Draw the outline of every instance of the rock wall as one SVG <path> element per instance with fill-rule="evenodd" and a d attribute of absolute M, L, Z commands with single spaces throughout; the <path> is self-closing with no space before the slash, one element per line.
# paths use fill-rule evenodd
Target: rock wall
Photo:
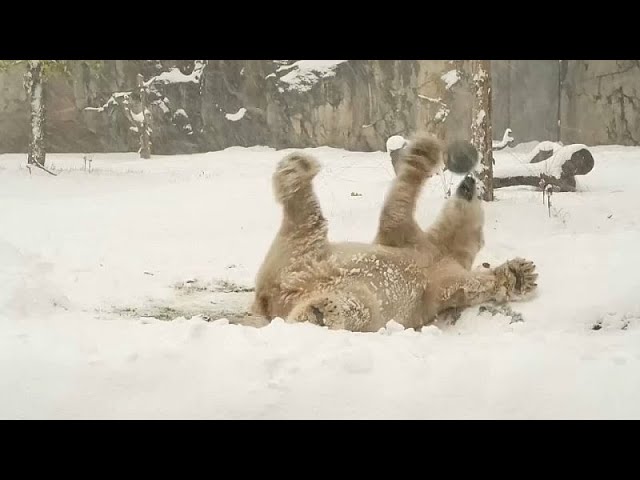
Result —
<path fill-rule="evenodd" d="M 548 140 L 555 141 L 559 140 L 558 115 L 560 62 L 556 60 L 505 60 L 492 62 L 493 84 L 493 130 L 495 139 L 500 139 L 506 128 L 512 128 L 517 142 L 524 142 L 536 140 Z"/>
<path fill-rule="evenodd" d="M 579 60 L 566 62 L 562 74 L 562 82 L 561 137 L 565 143 L 640 145 L 640 60 Z"/>
<path fill-rule="evenodd" d="M 387 137 L 397 134 L 410 134 L 419 125 L 445 138 L 461 135 L 468 139 L 470 120 L 470 100 L 464 100 L 467 87 L 464 72 L 465 64 L 445 61 L 350 61 L 316 67 L 316 61 L 276 64 L 270 61 L 248 62 L 214 61 L 209 63 L 204 78 L 201 111 L 205 140 L 210 149 L 233 145 L 252 145 L 258 143 L 280 147 L 301 147 L 326 145 L 356 150 L 384 150 Z M 461 68 L 460 80 L 451 85 L 441 78 L 449 72 L 457 72 Z M 246 108 L 245 116 L 236 120 L 233 115 Z"/>
<path fill-rule="evenodd" d="M 25 152 L 29 143 L 29 113 L 25 89 L 23 87 L 23 77 L 26 69 L 21 68 L 13 68 L 6 71 L 0 72 L 0 152 Z"/>
<path fill-rule="evenodd" d="M 194 76 L 195 61 L 106 61 L 97 69 L 91 70 L 82 62 L 75 62 L 71 77 L 53 76 L 47 84 L 47 144 L 50 152 L 135 151 L 138 147 L 138 136 L 116 101 L 124 94 L 135 114 L 142 110 L 134 94 L 137 73 L 141 72 L 151 84 L 149 98 L 153 121 L 153 151 L 157 154 L 186 153 L 220 149 L 234 145 L 249 146 L 259 144 L 281 148 L 326 145 L 364 151 L 384 149 L 386 139 L 393 134 L 411 134 L 419 125 L 445 138 L 469 136 L 471 98 L 468 87 L 467 63 L 463 61 L 282 61 L 243 61 L 209 60 L 196 80 Z M 28 143 L 28 108 L 22 86 L 23 68 L 16 68 L 0 75 L 0 87 L 5 92 L 0 103 L 0 152 L 26 151 Z"/>
<path fill-rule="evenodd" d="M 387 137 L 397 134 L 408 135 L 420 128 L 430 130 L 445 138 L 470 138 L 471 94 L 467 61 L 424 60 L 320 61 L 267 60 L 247 61 L 122 60 L 105 62 L 92 70 L 83 62 L 74 62 L 70 77 L 52 76 L 46 88 L 48 152 L 137 151 L 140 138 L 122 108 L 124 101 L 136 115 L 142 109 L 134 91 L 138 72 L 149 82 L 149 99 L 153 122 L 152 149 L 155 155 L 215 150 L 233 146 L 267 145 L 279 148 L 327 145 L 355 150 L 384 150 Z M 507 127 L 512 128 L 517 141 L 558 140 L 568 143 L 637 145 L 640 141 L 639 61 L 510 61 L 493 61 L 493 134 L 498 140 Z M 22 85 L 23 67 L 15 67 L 0 74 L 0 152 L 25 152 L 28 144 L 28 106 Z"/>

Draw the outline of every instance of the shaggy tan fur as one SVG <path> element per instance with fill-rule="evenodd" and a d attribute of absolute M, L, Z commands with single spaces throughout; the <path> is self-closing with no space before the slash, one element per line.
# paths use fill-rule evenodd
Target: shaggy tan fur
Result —
<path fill-rule="evenodd" d="M 312 180 L 319 171 L 319 164 L 312 156 L 302 153 L 292 153 L 281 160 L 273 176 L 274 194 L 283 209 L 282 224 L 257 276 L 255 300 L 251 312 L 269 319 L 280 317 L 292 322 L 306 321 L 336 329 L 359 331 L 376 331 L 392 319 L 406 327 L 419 328 L 433 321 L 439 312 L 452 308 L 462 308 L 490 301 L 518 300 L 536 288 L 534 266 L 531 262 L 517 258 L 491 270 L 470 271 L 476 255 L 483 245 L 483 210 L 475 191 L 475 179 L 466 176 L 455 195 L 447 201 L 436 221 L 424 232 L 414 219 L 417 198 L 425 181 L 437 172 L 443 163 L 445 148 L 436 138 L 419 134 L 403 152 L 396 177 L 381 212 L 378 233 L 373 243 L 329 243 L 328 227 L 313 189 Z"/>

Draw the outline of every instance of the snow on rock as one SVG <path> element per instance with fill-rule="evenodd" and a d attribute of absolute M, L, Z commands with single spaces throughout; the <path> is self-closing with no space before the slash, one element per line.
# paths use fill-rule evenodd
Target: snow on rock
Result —
<path fill-rule="evenodd" d="M 230 121 L 234 122 L 239 120 L 242 119 L 247 111 L 246 108 L 242 107 L 237 112 L 233 114 L 229 114 L 229 113 L 225 114 L 225 118 Z"/>
<path fill-rule="evenodd" d="M 179 68 L 175 67 L 167 71 L 162 73 L 153 78 L 153 83 L 189 83 L 194 82 L 194 78 L 181 72 Z"/>
<path fill-rule="evenodd" d="M 184 109 L 177 109 L 174 113 L 174 117 L 181 117 L 187 119 L 188 119 L 188 115 Z"/>
<path fill-rule="evenodd" d="M 434 103 L 442 104 L 442 102 L 441 98 L 436 98 L 425 96 L 427 95 L 418 94 L 417 96 L 420 98 L 428 101 Z"/>
<path fill-rule="evenodd" d="M 409 142 L 403 137 L 399 135 L 395 135 L 390 137 L 389 137 L 386 143 L 386 148 L 387 152 L 391 153 L 390 152 L 404 148 Z"/>
<path fill-rule="evenodd" d="M 25 171 L 26 154 L 0 154 L 0 418 L 188 418 L 197 419 L 360 418 L 475 418 L 640 418 L 640 383 L 631 381 L 640 369 L 640 275 L 640 221 L 638 217 L 640 165 L 640 147 L 598 146 L 589 148 L 597 162 L 592 172 L 580 178 L 582 193 L 554 193 L 552 204 L 566 215 L 550 217 L 539 192 L 518 186 L 499 190 L 499 201 L 485 204 L 485 244 L 475 263 L 489 262 L 492 267 L 518 255 L 535 261 L 539 274 L 539 291 L 531 300 L 509 304 L 523 322 L 476 308 L 465 309 L 454 325 L 429 326 L 417 332 L 388 323 L 382 333 L 353 333 L 277 319 L 261 329 L 234 324 L 253 299 L 253 292 L 218 292 L 209 287 L 219 283 L 250 287 L 281 220 L 281 210 L 273 198 L 271 176 L 278 161 L 293 149 L 279 151 L 265 147 L 236 147 L 209 153 L 155 157 L 153 162 L 141 160 L 136 153 L 95 153 L 92 173 L 83 171 L 83 154 L 49 154 L 46 159 L 56 166 L 57 178 Z M 370 242 L 376 233 L 382 201 L 391 181 L 387 152 L 354 152 L 321 146 L 310 150 L 324 165 L 313 183 L 330 226 L 330 239 Z M 427 180 L 416 209 L 417 222 L 425 229 L 437 217 L 444 202 L 440 180 Z M 497 169 L 510 161 L 523 162 L 528 151 L 506 149 L 495 153 Z M 174 287 L 187 279 L 199 280 L 191 291 Z M 348 194 L 356 183 L 361 196 L 356 203 Z"/>
<path fill-rule="evenodd" d="M 204 69 L 206 65 L 206 61 L 202 60 L 195 60 L 193 71 L 187 75 L 182 73 L 180 69 L 175 67 L 152 78 L 145 82 L 145 86 L 150 86 L 157 83 L 160 84 L 199 83 Z"/>
<path fill-rule="evenodd" d="M 143 112 L 136 113 L 132 111 L 131 110 L 131 115 L 134 120 L 138 123 L 143 123 L 144 121 L 144 116 Z"/>
<path fill-rule="evenodd" d="M 188 135 L 193 135 L 193 129 L 190 123 L 189 124 L 189 119 L 188 115 L 184 109 L 179 109 L 174 112 L 173 117 L 173 123 L 184 131 Z"/>
<path fill-rule="evenodd" d="M 486 70 L 485 71 L 481 64 L 479 68 L 478 72 L 474 74 L 473 79 L 474 82 L 476 83 L 480 82 L 484 80 L 488 77 L 488 74 Z"/>
<path fill-rule="evenodd" d="M 157 106 L 162 112 L 166 115 L 171 113 L 169 106 L 170 101 L 169 100 L 165 95 L 164 97 L 156 99 L 151 102 L 151 105 Z M 160 93 L 157 90 L 156 91 L 156 93 Z"/>
<path fill-rule="evenodd" d="M 338 65 L 348 60 L 299 60 L 290 65 L 284 65 L 278 68 L 276 72 L 288 71 L 289 72 L 279 78 L 278 81 L 285 84 L 283 90 L 305 92 L 309 90 L 319 81 L 324 78 L 335 76 L 335 71 Z"/>
<path fill-rule="evenodd" d="M 447 72 L 441 76 L 441 78 L 445 83 L 446 89 L 448 90 L 460 80 L 460 76 L 458 70 L 454 69 Z"/>
<path fill-rule="evenodd" d="M 450 112 L 450 108 L 443 102 L 441 98 L 436 98 L 425 96 L 427 95 L 418 94 L 417 96 L 422 99 L 432 103 L 438 104 L 440 107 L 434 116 L 434 121 L 440 123 L 444 122 L 448 116 Z"/>
<path fill-rule="evenodd" d="M 434 117 L 434 121 L 439 122 L 444 122 L 448 116 L 449 112 L 450 114 L 450 109 L 447 107 L 443 105 L 438 111 Z"/>

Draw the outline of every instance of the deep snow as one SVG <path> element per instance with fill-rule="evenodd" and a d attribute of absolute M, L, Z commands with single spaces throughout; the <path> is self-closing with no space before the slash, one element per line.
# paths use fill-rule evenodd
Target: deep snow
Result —
<path fill-rule="evenodd" d="M 525 321 L 512 323 L 508 316 L 468 309 L 455 325 L 404 331 L 391 323 L 385 332 L 370 334 L 330 331 L 316 326 L 275 321 L 264 329 L 233 325 L 224 320 L 208 322 L 202 317 L 235 319 L 250 302 L 254 276 L 278 227 L 280 214 L 271 193 L 271 175 L 276 162 L 287 152 L 262 147 L 229 149 L 214 153 L 137 159 L 137 154 L 94 154 L 92 173 L 84 172 L 82 154 L 48 155 L 46 165 L 60 173 L 57 177 L 24 169 L 25 155 L 0 154 L 0 418 L 640 418 L 640 225 L 640 147 L 592 147 L 595 169 L 578 180 L 579 193 L 554 193 L 550 218 L 541 193 L 525 186 L 496 190 L 496 202 L 486 205 L 486 244 L 476 261 L 496 265 L 517 255 L 535 260 L 540 275 L 538 296 L 527 302 L 510 305 Z M 374 237 L 379 211 L 394 172 L 387 152 L 361 153 L 323 147 L 312 150 L 324 166 L 315 183 L 334 240 L 370 241 Z M 445 179 L 436 177 L 427 184 L 417 209 L 421 224 L 429 224 L 444 200 Z M 496 170 L 524 162 L 532 143 L 495 152 Z"/>

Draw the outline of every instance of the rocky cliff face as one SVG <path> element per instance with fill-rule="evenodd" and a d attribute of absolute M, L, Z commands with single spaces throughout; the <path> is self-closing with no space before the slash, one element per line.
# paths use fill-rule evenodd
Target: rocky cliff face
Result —
<path fill-rule="evenodd" d="M 282 147 L 299 147 L 325 145 L 357 150 L 383 150 L 387 137 L 397 134 L 410 134 L 419 126 L 446 137 L 458 134 L 467 137 L 470 123 L 470 101 L 459 101 L 467 89 L 463 79 L 455 81 L 442 76 L 464 77 L 464 66 L 444 61 L 280 61 L 241 62 L 215 61 L 209 63 L 204 79 L 201 109 L 204 134 L 210 147 L 261 144 Z"/>
<path fill-rule="evenodd" d="M 0 73 L 0 152 L 25 152 L 29 143 L 29 112 L 25 89 L 23 87 L 23 79 L 26 68 L 14 68 Z"/>
<path fill-rule="evenodd" d="M 562 87 L 561 133 L 563 141 L 572 143 L 640 145 L 640 60 L 623 60 L 619 61 L 605 60 L 580 60 L 567 62 L 561 73 Z"/>
<path fill-rule="evenodd" d="M 168 154 L 215 150 L 233 146 L 266 145 L 279 148 L 327 145 L 355 150 L 384 150 L 386 138 L 398 134 L 406 136 L 419 129 L 427 129 L 444 138 L 470 138 L 471 98 L 468 61 L 423 60 L 407 61 L 311 61 L 275 60 L 241 61 L 126 60 L 105 62 L 94 71 L 81 61 L 73 65 L 71 77 L 50 77 L 46 90 L 48 151 L 57 152 L 137 151 L 140 142 L 135 121 L 124 113 L 127 106 L 135 118 L 143 111 L 135 91 L 137 74 L 141 73 L 149 87 L 149 108 L 152 114 L 154 154 Z M 637 61 L 550 61 L 493 61 L 494 133 L 499 138 L 506 127 L 511 127 L 517 140 L 558 140 L 558 131 L 563 142 L 639 144 L 640 122 L 638 96 L 640 69 Z M 0 73 L 0 152 L 25 152 L 28 144 L 28 106 L 22 85 L 24 70 L 19 67 Z M 561 130 L 556 124 L 560 114 Z"/>
<path fill-rule="evenodd" d="M 468 138 L 470 121 L 470 97 L 464 62 L 458 61 L 209 61 L 107 61 L 94 72 L 80 61 L 73 67 L 71 78 L 52 77 L 47 84 L 47 138 L 49 151 L 128 151 L 138 149 L 138 135 L 122 109 L 123 99 L 135 114 L 142 110 L 135 94 L 136 74 L 142 73 L 150 89 L 149 101 L 153 120 L 153 152 L 159 154 L 215 150 L 234 145 L 247 146 L 261 144 L 281 148 L 325 145 L 366 151 L 384 149 L 386 138 L 395 134 L 407 135 L 419 128 L 425 128 L 446 138 L 457 137 Z M 0 103 L 0 151 L 24 151 L 28 143 L 26 98 L 21 86 L 23 70 L 18 68 L 0 76 L 0 87 L 3 93 Z"/>

